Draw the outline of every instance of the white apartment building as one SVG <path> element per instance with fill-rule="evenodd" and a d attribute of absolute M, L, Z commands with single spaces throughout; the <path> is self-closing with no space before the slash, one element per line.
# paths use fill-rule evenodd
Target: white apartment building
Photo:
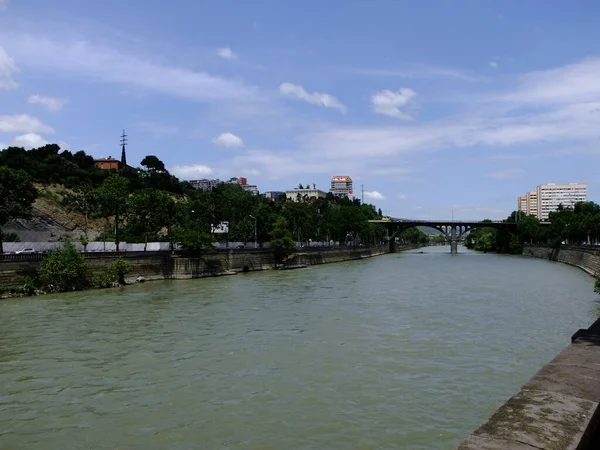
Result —
<path fill-rule="evenodd" d="M 544 222 L 549 219 L 549 213 L 557 210 L 559 205 L 572 208 L 578 202 L 587 201 L 587 185 L 578 183 L 562 184 L 551 183 L 539 186 L 533 191 L 529 192 L 524 196 L 518 197 L 518 203 L 519 211 L 525 212 L 529 215 L 534 215 Z"/>
<path fill-rule="evenodd" d="M 353 184 L 352 180 L 350 176 L 333 176 L 331 181 L 331 185 L 330 192 L 335 196 L 341 198 L 347 197 L 352 201 L 354 197 L 353 192 Z"/>
<path fill-rule="evenodd" d="M 312 199 L 325 199 L 327 194 L 323 191 L 316 189 L 294 189 L 285 191 L 286 199 L 296 202 L 300 202 Z"/>

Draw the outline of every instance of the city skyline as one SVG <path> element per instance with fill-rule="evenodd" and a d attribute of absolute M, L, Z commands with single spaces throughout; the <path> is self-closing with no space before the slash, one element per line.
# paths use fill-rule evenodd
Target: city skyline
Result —
<path fill-rule="evenodd" d="M 279 4 L 264 0 L 248 4 L 230 1 L 208 4 L 183 1 L 170 8 L 158 1 L 85 3 L 65 0 L 59 6 L 38 0 L 0 1 L 0 147 L 15 145 L 34 147 L 49 141 L 74 151 L 82 149 L 97 158 L 120 154 L 119 135 L 124 127 L 129 137 L 128 163 L 134 165 L 149 153 L 160 157 L 172 173 L 182 179 L 227 179 L 243 174 L 264 191 L 281 190 L 307 181 L 327 190 L 332 174 L 351 174 L 355 188 L 364 184 L 365 200 L 396 216 L 430 220 L 454 216 L 458 219 L 503 219 L 515 209 L 515 198 L 542 182 L 587 182 L 589 200 L 600 198 L 594 170 L 600 135 L 600 78 L 600 59 L 594 43 L 600 33 L 595 25 L 600 5 L 586 1 L 575 8 L 557 0 L 546 2 L 544 8 L 487 2 L 459 1 L 449 5 L 428 1 L 405 5 L 392 1 L 348 2 L 343 15 L 332 5 L 314 1 Z"/>

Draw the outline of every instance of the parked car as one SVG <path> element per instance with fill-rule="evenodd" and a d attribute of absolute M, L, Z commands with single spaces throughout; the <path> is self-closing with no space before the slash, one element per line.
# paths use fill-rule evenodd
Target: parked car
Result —
<path fill-rule="evenodd" d="M 20 250 L 19 250 L 14 253 L 16 254 L 33 254 L 37 252 L 32 248 L 25 248 Z"/>

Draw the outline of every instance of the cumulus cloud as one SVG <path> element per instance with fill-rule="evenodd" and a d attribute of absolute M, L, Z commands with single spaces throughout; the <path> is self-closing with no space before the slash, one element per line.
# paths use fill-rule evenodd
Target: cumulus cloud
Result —
<path fill-rule="evenodd" d="M 51 111 L 57 111 L 61 109 L 68 101 L 65 99 L 50 97 L 38 95 L 31 95 L 27 101 L 31 104 L 37 104 L 41 105 L 45 107 Z"/>
<path fill-rule="evenodd" d="M 225 132 L 214 138 L 212 141 L 214 144 L 230 148 L 234 148 L 243 146 L 243 140 L 238 136 L 234 134 L 229 132 Z"/>
<path fill-rule="evenodd" d="M 24 114 L 19 115 L 0 115 L 0 132 L 9 133 L 54 133 L 54 128 L 44 124 L 38 119 Z"/>
<path fill-rule="evenodd" d="M 193 165 L 180 165 L 169 168 L 169 172 L 178 177 L 178 178 L 187 179 L 201 178 L 206 177 L 212 174 L 213 170 L 208 166 L 199 164 Z"/>
<path fill-rule="evenodd" d="M 410 119 L 411 115 L 399 109 L 405 106 L 416 96 L 416 92 L 409 88 L 401 88 L 396 92 L 385 90 L 375 93 L 371 98 L 372 110 L 377 113 L 401 119 Z"/>
<path fill-rule="evenodd" d="M 0 89 L 13 89 L 19 86 L 13 79 L 13 74 L 19 70 L 13 59 L 9 56 L 2 46 L 0 46 Z M 1 3 L 0 8 L 1 10 Z"/>
<path fill-rule="evenodd" d="M 314 92 L 310 93 L 303 88 L 302 86 L 293 84 L 288 82 L 283 82 L 279 88 L 280 94 L 287 97 L 294 97 L 312 104 L 336 109 L 346 114 L 347 109 L 345 105 L 339 101 L 336 97 L 326 93 L 322 93 Z"/>
<path fill-rule="evenodd" d="M 223 47 L 225 48 L 219 48 L 217 51 L 217 55 L 222 58 L 227 59 L 236 59 L 238 55 L 234 53 L 231 48 L 227 47 Z"/>
<path fill-rule="evenodd" d="M 377 191 L 364 191 L 364 195 L 367 199 L 376 200 L 384 200 L 385 198 L 386 197 L 379 192 Z"/>
<path fill-rule="evenodd" d="M 489 66 L 493 68 L 498 68 L 498 66 L 499 66 L 497 62 L 492 60 L 492 61 L 489 62 Z"/>
<path fill-rule="evenodd" d="M 35 133 L 27 133 L 22 135 L 16 136 L 13 141 L 13 145 L 18 147 L 22 147 L 26 149 L 39 148 L 49 143 L 39 135 Z"/>
<path fill-rule="evenodd" d="M 97 45 L 87 41 L 75 39 L 53 39 L 35 35 L 4 32 L 0 30 L 0 39 L 6 42 L 6 48 L 24 65 L 49 73 L 54 77 L 61 76 L 78 76 L 92 81 L 130 86 L 156 93 L 180 98 L 192 101 L 211 102 L 219 100 L 242 101 L 259 100 L 257 89 L 242 82 L 171 64 L 154 60 L 150 57 L 142 57 L 109 47 Z"/>

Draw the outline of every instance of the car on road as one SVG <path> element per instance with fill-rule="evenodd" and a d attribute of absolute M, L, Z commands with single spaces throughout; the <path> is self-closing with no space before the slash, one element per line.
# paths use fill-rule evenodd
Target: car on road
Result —
<path fill-rule="evenodd" d="M 32 248 L 23 248 L 23 249 L 16 251 L 15 250 L 15 254 L 34 254 L 37 252 Z"/>

